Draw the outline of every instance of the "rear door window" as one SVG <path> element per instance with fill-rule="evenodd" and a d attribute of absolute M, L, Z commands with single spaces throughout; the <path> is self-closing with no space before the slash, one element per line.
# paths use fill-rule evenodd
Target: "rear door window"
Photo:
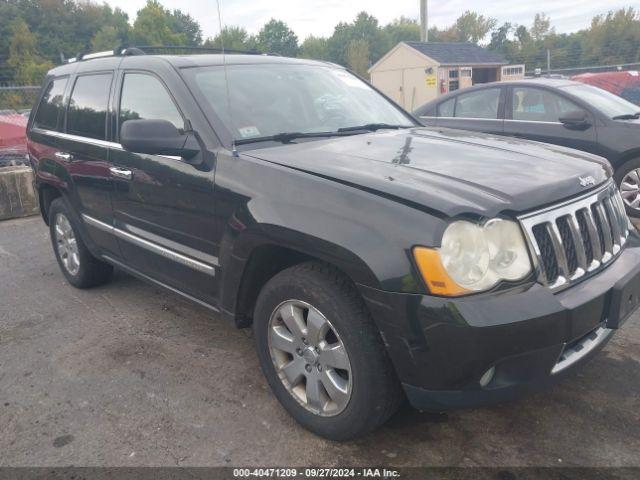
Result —
<path fill-rule="evenodd" d="M 547 122 L 559 122 L 559 120 L 565 113 L 581 109 L 577 105 L 565 98 L 550 91 L 537 88 L 525 87 L 517 87 L 513 89 L 512 104 L 512 117 L 514 120 Z"/>
<path fill-rule="evenodd" d="M 112 77 L 112 73 L 102 73 L 100 74 L 84 75 L 77 78 L 70 99 L 67 115 L 67 133 L 85 137 L 103 140 L 106 138 L 106 126 L 107 108 Z"/>
<path fill-rule="evenodd" d="M 33 126 L 37 128 L 52 130 L 57 130 L 58 120 L 63 110 L 63 99 L 68 79 L 67 77 L 52 80 L 47 86 L 44 94 L 38 107 Z"/>
<path fill-rule="evenodd" d="M 455 109 L 455 117 L 470 118 L 498 119 L 501 90 L 500 88 L 490 88 L 473 92 L 461 94 L 457 97 L 457 101 Z"/>

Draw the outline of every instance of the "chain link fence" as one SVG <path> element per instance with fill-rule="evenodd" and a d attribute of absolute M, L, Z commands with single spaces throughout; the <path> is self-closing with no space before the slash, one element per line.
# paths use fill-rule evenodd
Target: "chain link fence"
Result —
<path fill-rule="evenodd" d="M 13 110 L 22 113 L 30 111 L 36 100 L 41 86 L 0 84 L 0 111 L 7 110 Z"/>
<path fill-rule="evenodd" d="M 526 72 L 528 77 L 545 77 L 565 79 L 569 79 L 592 85 L 601 88 L 621 97 L 630 102 L 640 106 L 640 63 L 623 63 L 625 64 L 602 65 L 583 66 L 570 68 L 551 68 L 545 69 L 539 68 Z M 549 59 L 549 67 L 553 58 L 550 54 Z"/>
<path fill-rule="evenodd" d="M 626 63 L 624 64 L 602 65 L 583 66 L 570 68 L 552 68 L 548 70 L 545 68 L 540 68 L 526 71 L 526 75 L 531 76 L 546 76 L 550 75 L 555 76 L 562 76 L 569 77 L 580 74 L 587 73 L 603 73 L 612 72 L 635 71 L 640 70 L 640 63 Z"/>

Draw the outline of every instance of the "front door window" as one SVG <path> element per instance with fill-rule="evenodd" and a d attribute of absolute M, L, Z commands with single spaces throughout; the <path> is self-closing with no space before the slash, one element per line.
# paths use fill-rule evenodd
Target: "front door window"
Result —
<path fill-rule="evenodd" d="M 559 122 L 559 120 L 565 113 L 581 109 L 576 104 L 550 91 L 537 88 L 525 87 L 517 87 L 513 88 L 512 105 L 512 118 L 515 120 L 545 122 Z"/>

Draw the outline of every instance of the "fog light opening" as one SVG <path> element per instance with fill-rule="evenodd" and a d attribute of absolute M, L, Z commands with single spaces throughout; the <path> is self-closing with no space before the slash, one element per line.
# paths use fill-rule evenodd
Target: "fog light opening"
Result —
<path fill-rule="evenodd" d="M 493 379 L 495 374 L 495 367 L 492 367 L 486 371 L 481 378 L 479 382 L 482 387 L 486 387 Z"/>

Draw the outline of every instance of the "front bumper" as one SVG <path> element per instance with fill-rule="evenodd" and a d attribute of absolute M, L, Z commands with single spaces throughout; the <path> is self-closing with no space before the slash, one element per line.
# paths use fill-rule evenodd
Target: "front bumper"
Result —
<path fill-rule="evenodd" d="M 544 388 L 592 357 L 608 342 L 618 325 L 606 324 L 614 287 L 637 278 L 640 273 L 640 242 L 636 233 L 630 235 L 625 249 L 612 264 L 598 274 L 564 291 L 554 294 L 547 288 L 538 284 L 502 291 L 454 299 L 419 295 L 392 293 L 361 286 L 361 292 L 380 330 L 399 378 L 411 403 L 418 409 L 439 411 L 447 409 L 476 406 L 509 400 L 524 392 Z M 494 375 L 483 387 L 483 375 L 493 367 Z"/>

